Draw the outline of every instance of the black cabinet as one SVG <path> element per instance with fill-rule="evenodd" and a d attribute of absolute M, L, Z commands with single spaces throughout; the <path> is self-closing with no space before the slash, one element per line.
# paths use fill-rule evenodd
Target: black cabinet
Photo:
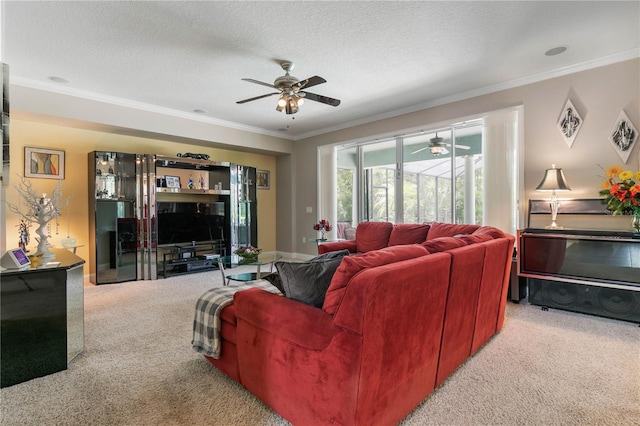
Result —
<path fill-rule="evenodd" d="M 528 279 L 528 301 L 534 304 L 636 322 L 640 322 L 640 234 L 628 232 L 573 230 L 569 229 L 555 230 L 546 230 L 528 228 L 519 233 L 519 275 Z"/>
<path fill-rule="evenodd" d="M 66 369 L 68 365 L 84 348 L 83 260 L 64 249 L 50 249 L 56 256 L 55 261 L 61 262 L 60 267 L 19 271 L 5 270 L 0 273 L 0 332 L 1 367 L 0 376 L 0 387 L 6 387 Z"/>
<path fill-rule="evenodd" d="M 138 276 L 138 223 L 136 207 L 136 189 L 137 163 L 135 154 L 96 151 L 89 153 L 89 184 L 90 255 L 90 281 L 95 284 L 114 283 L 137 280 Z"/>

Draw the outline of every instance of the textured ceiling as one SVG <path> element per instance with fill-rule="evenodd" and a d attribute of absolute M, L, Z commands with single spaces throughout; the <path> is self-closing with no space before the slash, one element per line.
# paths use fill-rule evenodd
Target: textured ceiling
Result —
<path fill-rule="evenodd" d="M 4 1 L 4 61 L 10 65 L 13 84 L 127 103 L 139 103 L 142 108 L 156 109 L 265 133 L 295 139 L 424 108 L 436 104 L 586 68 L 640 56 L 640 1 L 540 2 L 360 2 L 356 1 L 308 2 L 130 2 L 109 1 L 51 2 Z M 272 92 L 269 88 L 240 80 L 250 78 L 270 83 L 284 73 L 278 64 L 285 59 L 297 65 L 291 74 L 301 79 L 317 75 L 328 81 L 308 91 L 342 100 L 338 108 L 307 101 L 294 116 L 275 111 L 276 96 L 240 105 L 236 101 Z M 564 45 L 568 50 L 559 56 L 545 56 L 545 50 Z M 48 76 L 62 77 L 70 82 L 63 84 L 50 82 Z M 206 114 L 196 115 L 192 110 L 205 110 Z"/>

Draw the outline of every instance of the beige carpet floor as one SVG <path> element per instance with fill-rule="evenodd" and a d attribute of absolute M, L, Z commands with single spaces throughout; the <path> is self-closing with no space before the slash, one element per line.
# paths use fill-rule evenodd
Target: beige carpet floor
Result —
<path fill-rule="evenodd" d="M 208 288 L 221 285 L 220 272 L 213 271 L 158 280 L 85 287 L 85 351 L 64 371 L 0 390 L 0 425 L 288 425 L 283 419 L 237 384 L 219 372 L 190 347 L 195 299 Z M 546 312 L 532 305 L 509 303 L 504 328 L 404 419 L 401 425 L 640 425 L 640 328 L 636 324 L 553 310 Z"/>

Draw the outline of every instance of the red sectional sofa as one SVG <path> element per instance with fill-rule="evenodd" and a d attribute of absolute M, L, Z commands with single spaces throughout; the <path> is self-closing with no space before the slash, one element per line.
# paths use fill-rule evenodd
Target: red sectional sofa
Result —
<path fill-rule="evenodd" d="M 219 359 L 207 358 L 212 364 L 238 382 L 290 422 L 297 425 L 393 425 L 402 419 L 460 365 L 502 328 L 514 237 L 495 228 L 471 225 L 429 224 L 421 244 L 391 245 L 390 240 L 396 227 L 417 239 L 418 228 L 376 223 L 363 226 L 388 231 L 385 247 L 365 251 L 374 238 L 364 238 L 359 224 L 354 251 L 363 250 L 365 254 L 343 257 L 327 291 L 322 309 L 255 288 L 236 292 L 232 305 L 223 309 L 221 316 L 222 355 Z M 325 248 L 345 249 L 343 242 L 321 245 Z"/>
<path fill-rule="evenodd" d="M 353 253 L 362 253 L 383 248 L 388 246 L 421 243 L 425 241 L 431 224 L 393 224 L 389 222 L 362 222 L 357 225 L 355 239 L 321 244 L 318 247 L 319 254 L 346 249 Z"/>

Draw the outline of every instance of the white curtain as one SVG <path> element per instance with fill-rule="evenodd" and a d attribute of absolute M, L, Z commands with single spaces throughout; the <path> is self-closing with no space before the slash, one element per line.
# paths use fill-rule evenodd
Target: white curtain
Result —
<path fill-rule="evenodd" d="M 522 107 L 489 113 L 484 119 L 483 138 L 484 168 L 483 224 L 494 226 L 515 236 L 519 218 L 518 203 L 518 195 L 521 189 L 522 181 L 520 175 L 521 151 Z"/>
<path fill-rule="evenodd" d="M 336 148 L 333 146 L 320 146 L 318 150 L 318 200 L 317 204 L 318 208 L 316 220 L 326 219 L 332 224 L 333 228 L 326 236 L 331 239 L 336 237 L 337 207 L 337 159 Z"/>

